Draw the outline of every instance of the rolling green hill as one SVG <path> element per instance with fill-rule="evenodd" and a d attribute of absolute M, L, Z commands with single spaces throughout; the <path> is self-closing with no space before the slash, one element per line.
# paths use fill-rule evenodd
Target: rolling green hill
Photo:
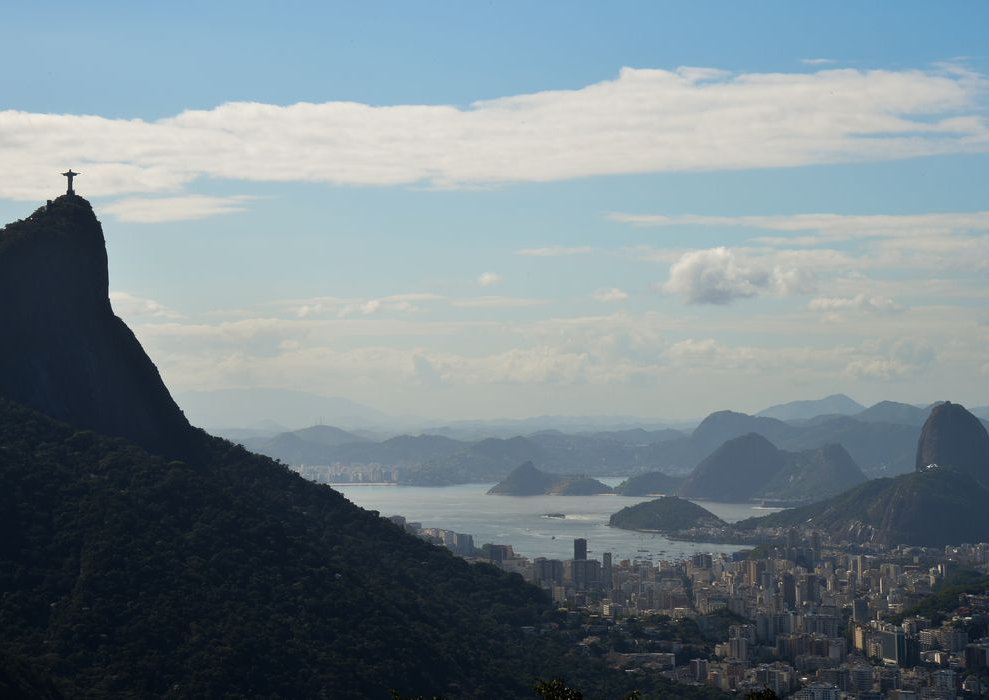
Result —
<path fill-rule="evenodd" d="M 139 697 L 316 697 L 328 688 L 334 698 L 384 698 L 389 687 L 405 692 L 463 694 L 458 688 L 483 687 L 510 697 L 527 697 L 530 678 L 544 672 L 548 649 L 531 647 L 518 629 L 549 614 L 549 602 L 541 591 L 486 565 L 473 566 L 408 535 L 375 513 L 357 509 L 331 488 L 309 483 L 274 463 L 221 440 L 201 435 L 206 462 L 168 461 L 123 442 L 61 424 L 5 400 L 0 400 L 0 563 L 0 642 L 6 650 L 43 668 L 70 696 Z M 531 664 L 522 654 L 543 660 Z"/>

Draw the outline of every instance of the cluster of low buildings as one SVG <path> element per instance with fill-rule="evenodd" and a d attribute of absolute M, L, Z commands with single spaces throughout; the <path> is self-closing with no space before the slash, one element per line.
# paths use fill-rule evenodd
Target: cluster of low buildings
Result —
<path fill-rule="evenodd" d="M 451 550 L 454 554 L 468 559 L 473 558 L 478 554 L 472 535 L 439 528 L 423 528 L 422 523 L 407 520 L 404 516 L 399 515 L 387 516 L 390 521 L 407 532 L 438 546 L 442 546 Z"/>
<path fill-rule="evenodd" d="M 769 688 L 779 696 L 810 700 L 954 700 L 960 697 L 989 696 L 989 637 L 969 638 L 969 628 L 985 632 L 989 611 L 989 595 L 985 592 L 961 596 L 954 612 L 945 619 L 900 614 L 928 596 L 955 569 L 989 570 L 989 543 L 943 548 L 914 547 L 869 548 L 825 542 L 819 533 L 788 531 L 784 544 L 762 552 L 763 556 L 698 554 L 681 561 L 615 560 L 605 551 L 600 560 L 587 558 L 587 540 L 575 539 L 573 559 L 526 558 L 515 555 L 510 545 L 486 545 L 478 551 L 465 536 L 391 518 L 410 531 L 466 557 L 486 561 L 519 575 L 547 590 L 560 607 L 585 616 L 583 644 L 610 634 L 622 638 L 630 622 L 656 615 L 691 619 L 706 633 L 718 620 L 733 619 L 724 638 L 711 640 L 706 653 L 688 658 L 698 650 L 680 645 L 650 646 L 648 653 L 614 655 L 615 664 L 644 667 L 682 683 L 701 684 L 736 693 Z"/>
<path fill-rule="evenodd" d="M 374 484 L 389 483 L 397 483 L 399 471 L 397 467 L 375 463 L 362 464 L 358 463 L 336 463 L 329 465 L 310 465 L 306 464 L 292 465 L 290 468 L 307 480 L 322 484 L 370 483 Z"/>

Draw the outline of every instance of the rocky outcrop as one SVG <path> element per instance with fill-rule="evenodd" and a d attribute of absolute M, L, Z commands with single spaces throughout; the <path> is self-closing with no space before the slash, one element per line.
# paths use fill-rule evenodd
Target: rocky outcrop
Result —
<path fill-rule="evenodd" d="M 4 337 L 0 349 L 0 394 L 52 417 L 106 435 L 122 437 L 156 453 L 171 456 L 185 456 L 196 436 L 167 390 L 157 370 L 131 331 L 112 311 L 108 293 L 107 257 L 102 228 L 89 203 L 81 197 L 65 194 L 24 220 L 9 224 L 0 231 L 0 322 Z"/>
<path fill-rule="evenodd" d="M 917 449 L 916 471 L 926 470 L 930 465 L 951 466 L 971 476 L 985 486 L 989 487 L 989 435 L 979 419 L 959 404 L 946 402 L 934 407 L 923 426 Z"/>

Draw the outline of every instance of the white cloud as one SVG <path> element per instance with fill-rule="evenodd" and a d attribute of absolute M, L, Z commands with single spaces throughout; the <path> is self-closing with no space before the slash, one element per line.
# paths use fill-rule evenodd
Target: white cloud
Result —
<path fill-rule="evenodd" d="M 808 309 L 815 311 L 831 312 L 852 309 L 881 314 L 888 314 L 899 313 L 903 311 L 903 307 L 890 298 L 876 295 L 870 296 L 863 294 L 859 294 L 854 297 L 819 297 L 808 301 Z"/>
<path fill-rule="evenodd" d="M 591 295 L 593 299 L 600 302 L 616 302 L 625 301 L 629 295 L 621 289 L 615 288 L 611 288 L 609 289 L 602 289 L 598 290 Z"/>
<path fill-rule="evenodd" d="M 482 287 L 489 287 L 498 284 L 502 281 L 502 277 L 496 273 L 490 272 L 483 272 L 476 280 L 478 285 Z"/>
<path fill-rule="evenodd" d="M 464 109 L 448 105 L 369 105 L 351 102 L 301 103 L 285 106 L 238 101 L 154 121 L 83 115 L 42 114 L 11 110 L 0 112 L 1 198 L 39 200 L 62 188 L 60 173 L 70 165 L 81 173 L 77 191 L 86 196 L 176 192 L 198 177 L 265 182 L 315 182 L 364 185 L 427 184 L 440 187 L 551 181 L 596 175 L 780 167 L 880 160 L 987 150 L 989 132 L 979 99 L 987 80 L 953 65 L 925 70 L 825 70 L 809 73 L 731 73 L 703 68 L 668 70 L 623 68 L 616 78 L 572 90 L 553 90 L 476 102 Z"/>
<path fill-rule="evenodd" d="M 590 254 L 594 252 L 594 248 L 586 246 L 573 247 L 557 246 L 549 246 L 547 247 L 522 249 L 517 251 L 516 254 L 521 256 L 538 257 L 555 257 Z"/>
<path fill-rule="evenodd" d="M 369 315 L 380 312 L 415 312 L 420 310 L 420 303 L 443 300 L 444 296 L 432 293 L 415 292 L 390 295 L 378 298 L 363 298 L 317 297 L 305 299 L 294 299 L 274 302 L 264 305 L 271 308 L 286 311 L 296 318 L 305 318 L 325 316 L 345 317 L 357 314 Z"/>
<path fill-rule="evenodd" d="M 817 279 L 814 271 L 807 267 L 783 267 L 777 266 L 772 269 L 771 280 L 771 287 L 779 296 L 787 296 L 804 295 L 814 293 L 817 288 Z"/>
<path fill-rule="evenodd" d="M 806 65 L 819 66 L 824 65 L 828 65 L 836 63 L 836 60 L 828 58 L 803 58 L 799 61 Z"/>
<path fill-rule="evenodd" d="M 853 276 L 880 269 L 884 273 L 871 283 L 888 285 L 892 270 L 903 271 L 899 277 L 913 287 L 909 294 L 930 293 L 929 284 L 939 278 L 954 280 L 952 293 L 969 296 L 959 283 L 967 275 L 971 280 L 989 271 L 989 211 L 894 215 L 848 215 L 821 213 L 772 216 L 732 216 L 633 214 L 614 212 L 607 216 L 613 220 L 641 227 L 699 227 L 707 229 L 737 229 L 739 244 L 731 249 L 757 269 L 774 268 L 776 289 L 782 293 L 800 294 L 814 291 L 816 280 L 808 273 Z M 683 250 L 642 247 L 630 251 L 640 259 L 670 263 L 680 262 L 684 254 Z M 785 236 L 750 235 L 749 231 L 778 231 Z M 850 294 L 832 289 L 828 296 L 856 296 Z"/>
<path fill-rule="evenodd" d="M 918 375 L 927 371 L 935 362 L 937 354 L 933 346 L 928 342 L 905 338 L 892 343 L 871 343 L 865 348 L 869 355 L 849 363 L 845 370 L 845 374 L 859 380 L 890 381 L 904 379 L 916 379 Z"/>
<path fill-rule="evenodd" d="M 130 223 L 157 223 L 199 219 L 220 215 L 245 211 L 245 204 L 253 197 L 241 196 L 217 197 L 194 195 L 175 197 L 147 198 L 138 197 L 121 199 L 102 206 L 101 210 L 106 212 L 120 221 Z"/>
<path fill-rule="evenodd" d="M 745 260 L 725 246 L 711 249 L 692 251 L 684 254 L 671 267 L 668 281 L 662 286 L 663 290 L 681 296 L 686 302 L 694 304 L 727 304 L 736 299 L 751 297 L 767 292 L 785 295 L 810 293 L 814 288 L 814 274 L 807 269 L 795 268 L 767 267 L 757 260 Z"/>
<path fill-rule="evenodd" d="M 115 313 L 122 317 L 130 319 L 136 319 L 144 317 L 161 318 L 181 318 L 180 314 L 152 299 L 135 296 L 123 291 L 110 291 L 109 298 Z"/>

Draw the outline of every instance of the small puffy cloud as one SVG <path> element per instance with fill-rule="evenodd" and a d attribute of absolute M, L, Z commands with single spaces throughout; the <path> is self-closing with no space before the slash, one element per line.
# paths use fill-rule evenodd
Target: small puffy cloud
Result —
<path fill-rule="evenodd" d="M 736 299 L 752 297 L 768 292 L 782 295 L 803 294 L 813 291 L 815 285 L 813 272 L 799 268 L 768 267 L 761 260 L 745 260 L 727 247 L 718 247 L 711 249 L 692 251 L 684 254 L 671 266 L 669 280 L 662 286 L 663 290 L 681 296 L 686 302 L 694 304 L 728 304 Z"/>
<path fill-rule="evenodd" d="M 117 314 L 126 318 L 181 318 L 179 314 L 152 299 L 135 296 L 123 291 L 110 291 L 109 296 L 112 306 Z"/>
<path fill-rule="evenodd" d="M 477 277 L 477 284 L 482 287 L 490 287 L 502 282 L 502 277 L 496 273 L 490 272 L 485 272 Z"/>
<path fill-rule="evenodd" d="M 827 65 L 836 63 L 835 59 L 825 58 L 803 58 L 799 60 L 803 65 L 820 66 Z"/>
<path fill-rule="evenodd" d="M 766 271 L 753 269 L 738 262 L 730 249 L 723 247 L 694 251 L 685 254 L 671 267 L 669 280 L 664 286 L 665 290 L 679 295 L 688 303 L 711 304 L 726 304 L 738 298 L 753 297 L 769 284 L 769 276 Z"/>
<path fill-rule="evenodd" d="M 105 205 L 101 208 L 121 222 L 132 223 L 157 223 L 201 219 L 213 216 L 241 212 L 246 209 L 245 203 L 253 198 L 246 196 L 214 197 L 209 196 L 190 195 L 177 197 L 147 198 L 137 197 L 121 199 Z"/>
<path fill-rule="evenodd" d="M 591 295 L 593 299 L 600 302 L 620 302 L 626 300 L 629 295 L 621 289 L 615 288 L 606 289 L 599 289 Z"/>
<path fill-rule="evenodd" d="M 587 246 L 570 247 L 560 246 L 549 246 L 545 247 L 521 249 L 516 252 L 516 255 L 532 257 L 557 257 L 589 254 L 594 252 L 594 248 Z"/>

